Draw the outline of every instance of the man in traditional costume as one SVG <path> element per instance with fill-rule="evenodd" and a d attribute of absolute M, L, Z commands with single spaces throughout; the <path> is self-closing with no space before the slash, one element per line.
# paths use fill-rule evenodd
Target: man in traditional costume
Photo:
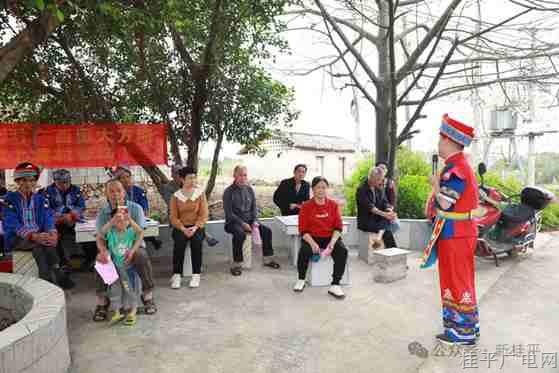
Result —
<path fill-rule="evenodd" d="M 441 296 L 442 300 L 444 333 L 435 336 L 440 341 L 447 344 L 474 345 L 479 334 L 479 320 L 475 286 L 474 254 L 477 242 L 478 230 L 474 219 L 479 198 L 476 177 L 463 152 L 464 148 L 470 144 L 474 137 L 474 129 L 444 114 L 440 130 L 440 137 L 438 147 L 438 154 L 446 162 L 441 174 L 431 177 L 432 195 L 427 211 L 434 223 L 432 235 L 423 257 L 422 268 L 430 267 L 438 259 Z"/>
<path fill-rule="evenodd" d="M 26 250 L 31 251 L 37 265 L 40 278 L 58 285 L 64 288 L 70 288 L 74 286 L 73 282 L 60 270 L 59 261 L 56 249 L 58 236 L 52 211 L 44 195 L 35 191 L 40 169 L 32 163 L 27 162 L 17 165 L 14 174 L 14 179 L 18 187 L 17 191 L 7 193 L 5 200 L 3 227 L 5 234 L 5 245 L 8 252 L 15 250 Z"/>

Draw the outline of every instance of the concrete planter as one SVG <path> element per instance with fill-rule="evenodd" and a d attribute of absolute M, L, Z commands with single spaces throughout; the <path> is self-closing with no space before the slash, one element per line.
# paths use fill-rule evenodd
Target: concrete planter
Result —
<path fill-rule="evenodd" d="M 45 281 L 33 277 L 1 273 L 0 278 L 0 308 L 11 312 L 17 322 L 0 333 L 0 372 L 11 373 L 42 373 L 46 372 L 59 373 L 67 372 L 71 362 L 68 343 L 66 317 L 66 307 L 64 294 L 61 289 Z"/>

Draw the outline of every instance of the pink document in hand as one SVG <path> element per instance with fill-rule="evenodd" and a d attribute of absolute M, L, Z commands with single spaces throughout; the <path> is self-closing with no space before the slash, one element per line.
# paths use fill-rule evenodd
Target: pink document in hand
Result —
<path fill-rule="evenodd" d="M 104 264 L 96 260 L 95 268 L 103 280 L 106 285 L 112 285 L 119 277 L 113 262 L 109 261 L 108 263 Z"/>

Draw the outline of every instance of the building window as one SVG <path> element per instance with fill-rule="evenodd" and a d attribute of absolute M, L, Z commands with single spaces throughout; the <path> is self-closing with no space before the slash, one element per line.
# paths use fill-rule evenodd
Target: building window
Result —
<path fill-rule="evenodd" d="M 316 156 L 316 168 L 319 176 L 324 176 L 324 156 Z"/>
<path fill-rule="evenodd" d="M 345 171 L 346 159 L 345 157 L 341 157 L 339 159 L 340 163 L 341 179 L 343 183 L 345 180 Z"/>

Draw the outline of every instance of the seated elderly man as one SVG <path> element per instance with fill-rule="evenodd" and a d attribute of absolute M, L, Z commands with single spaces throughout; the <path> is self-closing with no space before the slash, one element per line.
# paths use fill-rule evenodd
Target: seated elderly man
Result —
<path fill-rule="evenodd" d="M 370 170 L 368 177 L 359 187 L 356 194 L 357 210 L 357 226 L 359 230 L 373 233 L 382 234 L 382 239 L 386 248 L 397 247 L 393 234 L 388 228 L 391 222 L 395 220 L 397 216 L 392 207 L 387 200 L 384 191 L 384 170 L 378 166 Z"/>
<path fill-rule="evenodd" d="M 49 202 L 49 207 L 53 210 L 56 227 L 58 234 L 58 239 L 57 250 L 61 267 L 66 267 L 71 256 L 70 247 L 64 243 L 71 242 L 75 243 L 75 223 L 83 218 L 82 214 L 85 207 L 85 201 L 80 189 L 78 186 L 71 184 L 71 175 L 69 171 L 65 169 L 58 169 L 53 172 L 53 183 L 42 191 Z"/>
<path fill-rule="evenodd" d="M 242 272 L 243 253 L 242 249 L 247 233 L 253 234 L 253 230 L 258 229 L 262 242 L 264 265 L 274 269 L 279 269 L 280 265 L 273 260 L 274 251 L 272 247 L 272 233 L 270 229 L 257 222 L 257 216 L 256 199 L 254 191 L 248 183 L 247 168 L 243 166 L 236 166 L 234 169 L 234 182 L 224 190 L 223 199 L 223 205 L 225 213 L 225 231 L 233 235 L 233 257 L 234 265 L 231 269 L 232 276 L 240 276 Z"/>
<path fill-rule="evenodd" d="M 130 169 L 124 166 L 118 166 L 113 173 L 114 177 L 118 179 L 122 184 L 126 192 L 126 199 L 133 202 L 139 204 L 142 208 L 145 216 L 147 216 L 149 209 L 149 205 L 147 197 L 145 190 L 138 186 L 133 184 L 132 173 Z M 146 237 L 144 241 L 152 243 L 155 249 L 158 250 L 161 248 L 162 242 L 155 237 Z"/>
<path fill-rule="evenodd" d="M 73 282 L 60 269 L 58 256 L 56 250 L 58 236 L 52 211 L 49 207 L 48 202 L 42 193 L 35 192 L 36 185 L 40 174 L 40 169 L 32 163 L 27 162 L 17 165 L 14 174 L 14 179 L 18 187 L 16 192 L 7 192 L 5 200 L 3 227 L 5 235 L 5 250 L 9 253 L 15 250 L 26 250 L 31 251 L 37 265 L 40 278 L 58 285 L 63 288 L 70 288 L 74 286 Z"/>
<path fill-rule="evenodd" d="M 106 242 L 104 236 L 100 233 L 104 225 L 111 220 L 112 211 L 121 206 L 126 206 L 130 217 L 140 228 L 145 228 L 145 217 L 142 207 L 136 203 L 126 199 L 126 194 L 124 188 L 119 180 L 111 179 L 105 185 L 105 192 L 108 203 L 100 212 L 96 221 L 96 239 L 98 250 L 97 261 L 104 263 L 108 262 L 109 258 L 109 254 Z M 146 314 L 153 314 L 157 312 L 157 309 L 153 299 L 153 295 L 154 283 L 151 263 L 143 244 L 135 253 L 130 260 L 137 272 L 142 283 L 142 288 L 143 294 L 141 298 L 144 304 Z M 94 321 L 104 321 L 108 318 L 109 301 L 107 294 L 107 288 L 100 276 L 96 273 L 97 293 L 97 304 L 93 318 Z"/>

